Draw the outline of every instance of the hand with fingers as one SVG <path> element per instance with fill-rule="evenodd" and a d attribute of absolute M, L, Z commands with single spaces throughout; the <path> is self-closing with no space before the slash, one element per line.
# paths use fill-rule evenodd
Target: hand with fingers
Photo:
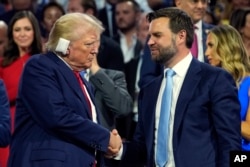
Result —
<path fill-rule="evenodd" d="M 121 147 L 122 143 L 121 137 L 119 135 L 117 130 L 115 129 L 113 129 L 110 133 L 110 140 L 108 150 L 105 155 L 106 158 L 111 158 L 115 157 L 118 153 Z"/>

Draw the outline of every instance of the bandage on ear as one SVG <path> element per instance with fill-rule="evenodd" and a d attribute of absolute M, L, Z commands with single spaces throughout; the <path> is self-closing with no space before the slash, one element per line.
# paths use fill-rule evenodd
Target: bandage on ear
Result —
<path fill-rule="evenodd" d="M 63 38 L 59 38 L 58 44 L 57 45 L 55 51 L 63 53 L 64 55 L 68 52 L 67 51 L 70 41 Z"/>

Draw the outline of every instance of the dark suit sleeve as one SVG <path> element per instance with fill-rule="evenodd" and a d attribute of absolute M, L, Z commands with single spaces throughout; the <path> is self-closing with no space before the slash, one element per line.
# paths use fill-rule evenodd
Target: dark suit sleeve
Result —
<path fill-rule="evenodd" d="M 2 80 L 0 80 L 0 147 L 4 147 L 8 145 L 10 141 L 11 136 L 10 129 L 10 113 L 9 104 L 6 91 Z"/>
<path fill-rule="evenodd" d="M 91 83 L 93 84 L 96 89 L 96 91 L 100 92 L 102 94 L 102 98 L 104 102 L 109 109 L 110 111 L 114 112 L 116 116 L 123 116 L 129 114 L 132 110 L 132 99 L 127 90 L 126 82 L 124 73 L 119 71 L 109 70 L 100 69 L 96 74 L 91 76 L 90 79 Z"/>
<path fill-rule="evenodd" d="M 139 108 L 143 107 L 142 98 L 140 98 L 144 95 L 141 95 L 145 92 L 140 92 L 139 96 L 138 107 L 139 105 L 138 111 L 139 116 L 138 121 L 134 135 L 133 139 L 132 141 L 128 141 L 123 143 L 123 153 L 120 167 L 126 167 L 130 166 L 143 167 L 146 165 L 147 162 L 147 154 L 146 139 L 144 138 L 148 137 L 144 135 L 146 135 L 144 126 L 145 120 L 143 120 L 144 114 L 142 112 L 143 110 Z M 149 167 L 150 165 L 151 164 L 147 164 Z M 149 129 L 146 130 L 150 131 Z"/>
<path fill-rule="evenodd" d="M 218 166 L 223 167 L 229 167 L 229 152 L 233 150 L 240 150 L 241 148 L 240 142 L 241 136 L 240 131 L 241 133 L 240 124 L 240 107 L 237 94 L 237 89 L 233 80 L 231 76 L 223 71 L 218 74 L 216 79 L 214 85 L 211 90 L 211 95 L 212 103 L 211 108 L 213 124 L 215 128 L 216 137 L 217 139 L 218 157 L 219 162 Z"/>

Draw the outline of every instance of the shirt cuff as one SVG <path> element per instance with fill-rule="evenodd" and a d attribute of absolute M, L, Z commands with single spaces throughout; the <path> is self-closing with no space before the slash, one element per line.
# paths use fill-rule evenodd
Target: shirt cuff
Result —
<path fill-rule="evenodd" d="M 113 159 L 117 160 L 121 160 L 122 159 L 123 149 L 123 144 L 122 144 L 120 149 L 117 155 L 117 157 L 116 155 Z"/>

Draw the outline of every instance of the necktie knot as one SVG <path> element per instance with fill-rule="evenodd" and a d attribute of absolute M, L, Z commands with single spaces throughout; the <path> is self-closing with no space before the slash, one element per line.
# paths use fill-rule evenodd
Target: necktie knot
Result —
<path fill-rule="evenodd" d="M 80 78 L 80 72 L 78 71 L 73 71 L 75 76 L 76 76 L 79 81 Z"/>
<path fill-rule="evenodd" d="M 87 71 L 83 70 L 84 71 L 73 71 L 78 80 L 81 79 L 82 81 L 83 78 L 86 79 Z"/>
<path fill-rule="evenodd" d="M 171 69 L 168 69 L 166 72 L 165 76 L 168 77 L 173 77 L 175 75 L 175 71 Z"/>

